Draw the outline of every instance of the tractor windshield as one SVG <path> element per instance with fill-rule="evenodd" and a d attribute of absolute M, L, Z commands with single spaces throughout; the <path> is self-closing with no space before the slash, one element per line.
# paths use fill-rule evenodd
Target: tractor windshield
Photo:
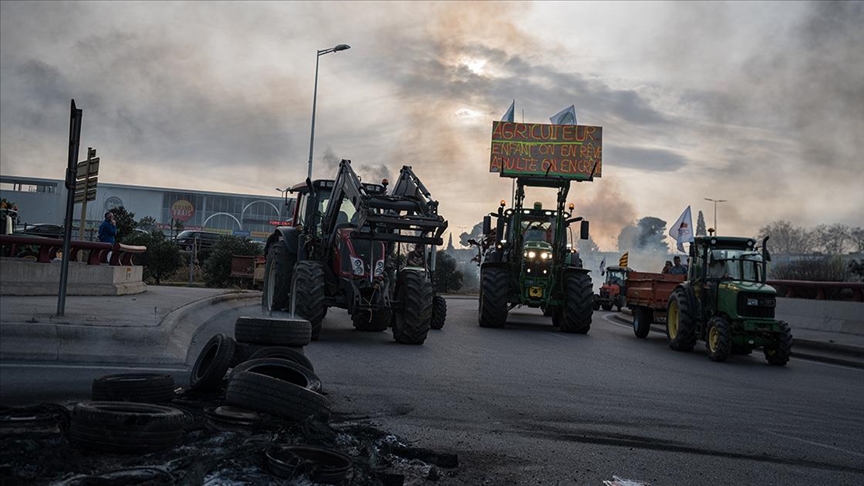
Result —
<path fill-rule="evenodd" d="M 523 237 L 525 242 L 534 241 L 540 241 L 551 242 L 552 223 L 548 222 L 534 221 L 523 221 L 522 223 Z"/>
<path fill-rule="evenodd" d="M 708 274 L 709 278 L 739 280 L 743 281 L 760 282 L 763 280 L 764 268 L 762 257 L 759 253 L 746 250 L 715 250 L 711 252 L 711 261 L 709 265 Z"/>

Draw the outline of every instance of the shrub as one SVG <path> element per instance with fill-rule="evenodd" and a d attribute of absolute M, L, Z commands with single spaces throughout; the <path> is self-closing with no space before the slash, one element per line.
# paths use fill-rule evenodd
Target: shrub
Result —
<path fill-rule="evenodd" d="M 124 243 L 130 245 L 146 246 L 147 250 L 141 255 L 134 257 L 134 263 L 144 266 L 144 281 L 154 281 L 158 286 L 162 279 L 171 276 L 183 263 L 179 249 L 173 240 L 167 238 L 162 231 L 157 230 L 150 233 L 135 232 L 126 239 Z"/>
<path fill-rule="evenodd" d="M 245 238 L 227 235 L 220 238 L 218 242 L 213 246 L 212 250 L 203 265 L 204 280 L 207 287 L 227 287 L 230 283 L 230 278 L 233 255 L 250 256 L 255 256 L 260 255 L 262 251 L 261 246 Z"/>
<path fill-rule="evenodd" d="M 437 293 L 455 292 L 461 289 L 462 285 L 463 275 L 457 268 L 456 260 L 452 257 L 443 251 L 438 251 L 437 256 L 436 267 L 434 277 L 434 286 Z"/>

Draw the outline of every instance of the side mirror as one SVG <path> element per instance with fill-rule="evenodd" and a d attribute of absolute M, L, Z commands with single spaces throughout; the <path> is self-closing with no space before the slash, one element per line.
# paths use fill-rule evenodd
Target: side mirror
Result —
<path fill-rule="evenodd" d="M 585 220 L 582 220 L 580 226 L 580 239 L 587 240 L 589 237 L 589 222 Z"/>
<path fill-rule="evenodd" d="M 484 235 L 488 235 L 491 231 L 491 216 L 487 215 L 483 217 L 482 226 L 482 232 Z"/>

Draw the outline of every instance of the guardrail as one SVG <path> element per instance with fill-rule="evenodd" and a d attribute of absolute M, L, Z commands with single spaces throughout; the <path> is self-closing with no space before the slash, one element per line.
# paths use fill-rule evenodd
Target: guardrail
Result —
<path fill-rule="evenodd" d="M 784 280 L 768 280 L 766 283 L 777 289 L 779 295 L 789 298 L 796 298 L 820 300 L 843 300 L 864 301 L 864 282 L 836 282 L 814 281 Z"/>
<path fill-rule="evenodd" d="M 79 252 L 86 252 L 85 262 L 90 265 L 108 264 L 114 266 L 133 266 L 133 256 L 147 251 L 145 246 L 135 246 L 116 243 L 109 243 L 72 240 L 70 244 L 70 261 L 77 261 Z M 42 263 L 48 263 L 55 259 L 58 253 L 63 251 L 64 240 L 29 236 L 0 235 L 0 256 L 30 259 Z"/>

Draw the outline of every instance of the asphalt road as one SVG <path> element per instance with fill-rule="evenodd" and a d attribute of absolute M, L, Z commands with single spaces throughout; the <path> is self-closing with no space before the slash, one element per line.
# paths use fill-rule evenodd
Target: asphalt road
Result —
<path fill-rule="evenodd" d="M 483 329 L 476 324 L 476 299 L 449 299 L 447 323 L 442 331 L 431 331 L 424 346 L 395 345 L 390 332 L 364 333 L 354 331 L 347 313 L 335 308 L 328 313 L 320 339 L 305 349 L 334 404 L 334 421 L 367 421 L 411 441 L 413 445 L 458 454 L 460 465 L 455 475 L 446 475 L 437 484 L 545 484 L 601 485 L 614 476 L 660 485 L 864 485 L 864 370 L 796 359 L 784 367 L 768 366 L 759 352 L 720 364 L 709 361 L 701 344 L 691 354 L 670 351 L 663 336 L 653 332 L 646 341 L 634 338 L 632 330 L 611 318 L 612 313 L 596 312 L 589 335 L 560 334 L 536 309 L 514 309 L 504 329 Z M 76 365 L 72 368 L 4 363 L 0 370 L 5 399 L 87 396 L 92 378 L 120 369 Z M 204 327 L 190 350 L 190 360 L 213 333 L 233 331 L 233 320 L 245 311 L 231 311 L 220 316 Z M 188 381 L 188 373 L 179 368 L 172 372 L 180 385 Z"/>

